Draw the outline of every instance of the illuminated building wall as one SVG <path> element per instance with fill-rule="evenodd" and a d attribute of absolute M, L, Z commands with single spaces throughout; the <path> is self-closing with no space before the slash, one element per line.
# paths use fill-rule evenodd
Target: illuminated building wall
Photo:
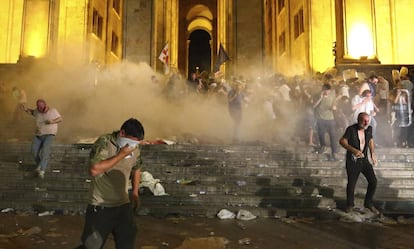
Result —
<path fill-rule="evenodd" d="M 37 58 L 39 57 L 43 57 L 47 54 L 48 50 L 49 26 L 49 1 L 43 0 L 44 1 L 36 0 L 25 0 L 23 16 L 23 28 L 22 47 L 21 54 L 23 57 L 32 56 Z"/>
<path fill-rule="evenodd" d="M 2 0 L 0 4 L 0 27 L 7 27 L 0 35 L 0 63 L 15 63 L 21 58 L 29 57 L 40 58 L 49 58 L 59 63 L 65 63 L 68 55 L 89 62 L 93 61 L 102 64 L 114 63 L 120 61 L 123 55 L 123 0 L 22 0 Z"/>
<path fill-rule="evenodd" d="M 272 62 L 274 70 L 289 75 L 302 74 L 310 72 L 324 71 L 334 65 L 334 57 L 332 54 L 332 45 L 336 38 L 335 29 L 335 5 L 333 0 L 313 0 L 309 1 L 301 0 L 273 0 L 268 5 L 274 18 L 274 23 L 267 21 L 268 25 L 273 25 L 271 35 L 267 35 L 266 40 L 272 40 L 273 48 L 267 50 L 271 51 Z"/>
<path fill-rule="evenodd" d="M 294 74 L 305 72 L 322 72 L 331 67 L 335 66 L 335 58 L 332 53 L 333 42 L 336 42 L 336 64 L 363 63 L 402 64 L 414 64 L 410 51 L 412 46 L 410 41 L 414 40 L 414 33 L 409 31 L 411 23 L 414 23 L 414 17 L 411 13 L 414 8 L 414 1 L 406 0 L 312 0 L 308 1 L 302 0 L 264 0 L 267 8 L 272 10 L 265 9 L 265 25 L 272 25 L 272 28 L 265 27 L 265 36 L 267 47 L 267 55 L 273 58 L 272 62 L 274 70 Z M 273 17 L 273 22 L 268 19 L 269 12 Z M 300 24 L 303 17 L 303 30 Z M 300 12 L 303 7 L 303 16 Z"/>
<path fill-rule="evenodd" d="M 308 46 L 309 52 L 309 62 L 307 72 L 323 72 L 334 65 L 334 56 L 332 50 L 334 41 L 336 41 L 335 24 L 335 5 L 334 0 L 312 0 L 309 5 L 305 7 L 305 33 L 304 37 L 308 37 L 309 42 Z M 309 13 L 309 18 L 307 18 L 307 13 Z M 306 39 L 304 40 L 305 44 L 307 44 Z"/>
<path fill-rule="evenodd" d="M 50 17 L 50 27 L 51 33 L 49 41 L 50 42 L 48 54 L 49 58 L 50 58 L 61 64 L 67 63 L 68 56 L 81 59 L 85 57 L 87 31 L 87 3 L 83 0 L 61 0 L 56 2 L 56 3 L 51 10 Z"/>
<path fill-rule="evenodd" d="M 367 0 L 363 1 L 357 0 L 336 0 L 336 6 L 337 26 L 338 64 L 355 63 L 407 64 L 413 64 L 412 57 L 409 52 L 412 46 L 410 41 L 414 40 L 414 33 L 409 31 L 410 25 L 414 21 L 414 17 L 411 13 L 414 8 L 414 2 L 407 0 Z"/>
<path fill-rule="evenodd" d="M 386 0 L 375 0 L 375 8 L 376 40 L 376 44 L 378 57 L 382 64 L 413 64 L 413 48 L 414 32 L 412 32 L 412 25 L 414 22 L 414 17 L 413 13 L 414 9 L 414 2 L 410 0 L 396 0 L 392 1 Z"/>
<path fill-rule="evenodd" d="M 198 4 L 206 6 L 214 18 L 206 24 L 199 24 L 208 30 L 212 36 L 212 58 L 214 59 L 218 44 L 223 43 L 232 60 L 224 65 L 223 69 L 236 74 L 254 65 L 266 71 L 278 71 L 293 74 L 322 71 L 337 64 L 358 63 L 412 64 L 412 42 L 414 34 L 411 30 L 411 25 L 414 21 L 414 4 L 412 0 L 226 0 L 200 0 L 196 2 L 185 0 L 8 0 L 1 0 L 0 5 L 0 63 L 15 63 L 21 58 L 32 56 L 38 58 L 48 57 L 59 63 L 64 63 L 68 51 L 88 62 L 95 62 L 103 65 L 117 62 L 125 58 L 134 62 L 148 62 L 154 69 L 162 71 L 162 65 L 157 59 L 164 45 L 168 41 L 171 66 L 178 67 L 184 73 L 188 55 L 186 51 L 188 42 L 185 32 L 192 29 L 185 19 L 188 11 Z M 336 58 L 332 53 L 332 46 L 336 41 Z"/>
<path fill-rule="evenodd" d="M 1 29 L 0 36 L 0 63 L 15 63 L 18 61 L 20 53 L 20 44 L 22 27 L 23 7 L 23 0 L 2 0 L 0 3 L 0 25 Z"/>

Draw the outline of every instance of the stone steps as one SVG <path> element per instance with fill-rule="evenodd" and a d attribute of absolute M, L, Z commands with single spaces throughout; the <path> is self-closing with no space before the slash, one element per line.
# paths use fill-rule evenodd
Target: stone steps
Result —
<path fill-rule="evenodd" d="M 225 145 L 179 145 L 149 145 L 142 148 L 143 169 L 147 170 L 160 180 L 169 196 L 152 196 L 143 192 L 142 199 L 143 207 L 153 214 L 214 215 L 223 208 L 231 210 L 246 209 L 257 215 L 264 216 L 272 216 L 281 210 L 290 215 L 321 215 L 338 206 L 343 206 L 345 199 L 346 175 L 343 161 L 329 161 L 328 155 L 315 153 L 304 146 L 285 148 L 279 146 Z M 55 144 L 52 148 L 52 158 L 44 180 L 36 179 L 32 173 L 35 167 L 30 154 L 30 143 L 0 143 L 0 166 L 2 170 L 0 177 L 0 208 L 12 207 L 18 209 L 41 209 L 81 211 L 86 207 L 86 198 L 89 185 L 88 164 L 90 144 Z M 383 208 L 385 213 L 396 214 L 414 213 L 414 180 L 410 160 L 414 159 L 414 149 L 379 149 L 377 153 L 381 161 L 376 170 L 378 180 L 378 190 L 376 196 L 376 203 Z M 358 205 L 362 205 L 367 182 L 361 177 L 356 190 L 356 198 Z"/>

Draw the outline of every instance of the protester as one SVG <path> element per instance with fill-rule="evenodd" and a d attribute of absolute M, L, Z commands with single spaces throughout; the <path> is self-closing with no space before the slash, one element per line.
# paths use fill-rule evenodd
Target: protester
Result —
<path fill-rule="evenodd" d="M 365 90 L 369 90 L 371 92 L 373 100 L 374 98 L 375 100 L 377 91 L 378 78 L 375 74 L 371 74 L 366 81 L 362 83 L 360 88 L 359 89 L 359 95 L 363 95 L 362 94 Z"/>
<path fill-rule="evenodd" d="M 348 181 L 346 193 L 347 197 L 345 212 L 351 212 L 354 206 L 354 196 L 355 188 L 360 172 L 364 175 L 368 182 L 367 192 L 366 193 L 364 203 L 364 207 L 376 214 L 379 214 L 378 210 L 374 207 L 373 199 L 376 189 L 377 183 L 377 179 L 371 163 L 368 158 L 368 149 L 369 149 L 372 161 L 375 166 L 377 164 L 377 160 L 375 152 L 375 146 L 372 134 L 372 128 L 369 124 L 370 120 L 368 113 L 362 112 L 358 115 L 358 122 L 348 127 L 339 142 L 346 150 L 346 169 Z"/>
<path fill-rule="evenodd" d="M 239 81 L 237 81 L 234 85 L 233 89 L 229 91 L 228 96 L 228 104 L 229 112 L 234 124 L 233 131 L 233 139 L 234 143 L 239 141 L 240 131 L 240 127 L 242 119 L 242 105 L 244 100 L 245 102 L 246 98 L 246 97 L 243 91 L 243 83 Z"/>
<path fill-rule="evenodd" d="M 52 144 L 58 130 L 58 124 L 64 120 L 59 113 L 55 108 L 50 108 L 43 99 L 38 99 L 36 102 L 36 109 L 32 109 L 26 108 L 23 104 L 22 108 L 24 111 L 30 114 L 35 117 L 37 129 L 32 143 L 31 151 L 34 157 L 37 166 L 36 170 L 39 177 L 44 179 L 45 171 L 50 160 L 51 148 Z"/>
<path fill-rule="evenodd" d="M 92 177 L 92 180 L 89 193 L 89 202 L 86 213 L 83 233 L 81 237 L 82 245 L 77 248 L 82 249 L 103 248 L 110 232 L 114 236 L 115 244 L 117 249 L 133 249 L 137 230 L 133 215 L 133 210 L 128 192 L 128 182 L 130 178 L 132 182 L 132 199 L 135 207 L 139 207 L 139 184 L 141 176 L 141 164 L 139 144 L 144 139 L 144 129 L 141 123 L 136 119 L 131 118 L 125 121 L 119 130 L 112 133 L 100 136 L 93 145 L 90 155 L 90 164 L 89 171 Z"/>
<path fill-rule="evenodd" d="M 400 83 L 403 89 L 409 90 L 408 91 L 410 100 L 412 99 L 412 95 L 414 87 L 414 86 L 413 82 L 411 82 L 408 76 L 408 71 L 407 67 L 402 67 L 400 71 L 400 78 L 401 82 Z"/>
<path fill-rule="evenodd" d="M 325 83 L 322 87 L 319 97 L 314 102 L 313 107 L 315 111 L 317 130 L 319 138 L 320 146 L 319 152 L 324 153 L 326 149 L 325 132 L 327 132 L 329 136 L 330 140 L 331 152 L 331 157 L 333 160 L 337 160 L 336 155 L 337 151 L 336 132 L 336 127 L 334 117 L 334 110 L 336 110 L 335 101 L 336 99 L 334 91 L 331 91 L 331 84 Z"/>
<path fill-rule="evenodd" d="M 396 95 L 393 102 L 393 110 L 395 114 L 395 121 L 396 121 L 394 126 L 395 142 L 398 147 L 404 148 L 409 146 L 408 141 L 408 131 L 411 124 L 411 117 L 412 113 L 409 100 L 409 92 L 405 89 L 396 89 Z"/>
<path fill-rule="evenodd" d="M 377 135 L 376 134 L 377 126 L 377 122 L 375 118 L 377 112 L 379 112 L 379 108 L 374 103 L 371 91 L 367 89 L 363 91 L 361 95 L 355 95 L 353 99 L 352 100 L 352 106 L 353 114 L 352 121 L 356 123 L 360 112 L 364 112 L 369 114 L 370 119 L 370 125 L 372 126 L 373 132 L 373 136 Z"/>

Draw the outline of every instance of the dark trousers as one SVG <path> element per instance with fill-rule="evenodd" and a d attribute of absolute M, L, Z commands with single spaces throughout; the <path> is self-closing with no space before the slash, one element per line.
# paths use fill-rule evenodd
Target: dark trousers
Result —
<path fill-rule="evenodd" d="M 115 241 L 116 249 L 133 249 L 135 245 L 135 241 L 137 229 L 134 219 L 133 212 L 130 204 L 126 204 L 118 207 L 105 207 L 88 205 L 86 213 L 83 233 L 81 237 L 82 245 L 76 249 L 102 249 L 104 246 L 109 234 L 112 233 Z"/>
<path fill-rule="evenodd" d="M 373 205 L 373 197 L 375 193 L 377 184 L 377 179 L 374 172 L 373 167 L 370 162 L 366 159 L 359 159 L 355 162 L 347 160 L 346 164 L 346 168 L 348 180 L 347 187 L 347 207 L 354 207 L 354 196 L 355 188 L 360 172 L 364 175 L 368 182 L 367 192 L 366 193 L 364 203 L 364 207 L 368 207 Z"/>
<path fill-rule="evenodd" d="M 328 120 L 318 119 L 317 122 L 317 129 L 320 145 L 321 147 L 326 146 L 325 139 L 325 132 L 327 132 L 329 136 L 330 140 L 330 144 L 332 152 L 333 153 L 337 153 L 338 149 L 338 145 L 337 144 L 338 142 L 336 138 L 336 127 L 335 120 Z"/>

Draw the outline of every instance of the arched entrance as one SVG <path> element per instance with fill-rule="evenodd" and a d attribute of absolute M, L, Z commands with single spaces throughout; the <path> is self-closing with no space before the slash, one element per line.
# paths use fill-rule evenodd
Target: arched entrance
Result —
<path fill-rule="evenodd" d="M 182 46 L 183 50 L 181 50 L 184 60 L 181 61 L 188 76 L 197 71 L 197 66 L 199 72 L 205 71 L 209 73 L 211 72 L 212 59 L 212 55 L 215 51 L 214 46 L 215 32 L 214 34 L 215 26 L 213 12 L 211 8 L 215 9 L 214 0 L 207 5 L 199 4 L 194 5 L 189 2 L 184 1 L 180 1 L 182 9 L 182 14 L 186 21 L 182 23 L 183 27 L 181 35 L 185 36 L 187 42 L 186 47 Z"/>
<path fill-rule="evenodd" d="M 211 72 L 211 53 L 212 55 L 211 48 L 211 37 L 209 33 L 203 30 L 198 29 L 192 32 L 189 37 L 188 58 L 188 78 L 192 72 L 196 72 L 197 68 L 199 72 L 207 71 L 205 72 Z"/>
<path fill-rule="evenodd" d="M 168 41 L 170 55 L 169 59 L 172 68 L 177 68 L 180 73 L 186 76 L 195 70 L 196 63 L 193 62 L 193 52 L 190 57 L 190 42 L 192 42 L 191 49 L 193 51 L 194 40 L 207 34 L 210 36 L 204 40 L 209 42 L 210 52 L 210 56 L 204 56 L 210 58 L 210 65 L 205 69 L 211 71 L 214 60 L 216 56 L 219 44 L 223 44 L 231 56 L 233 40 L 232 36 L 233 30 L 232 22 L 233 0 L 204 0 L 197 3 L 192 0 L 170 0 L 168 1 L 154 1 L 156 9 L 158 14 L 163 15 L 163 20 L 159 22 L 158 30 L 165 30 L 155 37 L 157 46 L 154 54 L 158 55 Z M 208 46 L 203 41 L 201 47 Z M 157 67 L 162 63 L 157 60 Z M 203 63 L 205 66 L 208 60 Z M 199 44 L 194 47 L 199 47 Z"/>

